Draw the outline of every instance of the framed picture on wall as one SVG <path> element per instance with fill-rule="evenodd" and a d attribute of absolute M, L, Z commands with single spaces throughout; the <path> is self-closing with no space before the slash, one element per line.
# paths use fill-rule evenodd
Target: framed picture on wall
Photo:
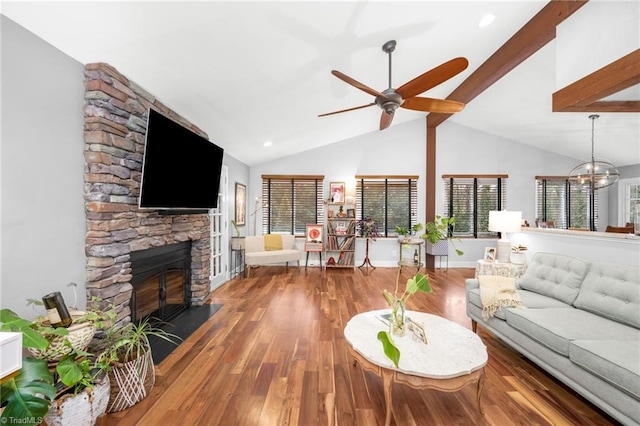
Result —
<path fill-rule="evenodd" d="M 330 200 L 331 204 L 344 204 L 345 200 L 345 182 L 330 182 Z"/>
<path fill-rule="evenodd" d="M 246 186 L 240 183 L 235 183 L 235 218 L 236 226 L 242 226 L 246 224 Z"/>

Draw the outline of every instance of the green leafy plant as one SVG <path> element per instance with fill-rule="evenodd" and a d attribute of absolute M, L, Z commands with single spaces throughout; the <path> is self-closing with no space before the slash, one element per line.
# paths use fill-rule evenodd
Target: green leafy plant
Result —
<path fill-rule="evenodd" d="M 156 319 L 147 317 L 137 323 L 129 322 L 124 325 L 114 326 L 106 330 L 106 337 L 100 344 L 98 351 L 102 352 L 102 362 L 118 362 L 125 363 L 137 359 L 151 349 L 148 337 L 153 336 L 175 344 L 182 339 L 178 336 L 167 332 L 158 326 L 163 323 Z"/>
<path fill-rule="evenodd" d="M 409 234 L 409 229 L 406 227 L 401 226 L 397 226 L 395 227 L 395 231 L 398 235 L 403 236 L 405 236 Z"/>
<path fill-rule="evenodd" d="M 452 237 L 452 233 L 451 229 L 455 226 L 455 217 L 446 218 L 436 214 L 435 220 L 431 222 L 427 222 L 425 226 L 425 232 L 421 237 L 432 244 L 435 244 L 444 239 L 449 239 L 452 241 L 457 241 L 457 239 Z M 457 254 L 460 256 L 464 254 L 464 252 L 454 247 Z"/>
<path fill-rule="evenodd" d="M 398 325 L 398 322 L 402 322 L 401 327 L 404 327 L 404 310 L 409 297 L 419 291 L 426 293 L 432 293 L 432 288 L 429 282 L 428 276 L 418 273 L 407 280 L 404 291 L 400 294 L 400 290 L 399 286 L 401 267 L 398 271 L 394 293 L 390 292 L 384 288 L 382 293 L 384 298 L 392 309 L 391 315 L 389 319 L 390 329 Z M 389 331 L 383 330 L 378 333 L 378 339 L 382 343 L 385 354 L 394 364 L 397 368 L 400 357 L 400 351 L 394 343 Z"/>
<path fill-rule="evenodd" d="M 46 361 L 34 358 L 28 357 L 23 360 L 22 367 L 18 374 L 3 383 L 0 388 L 0 405 L 5 408 L 0 417 L 0 423 L 5 424 L 10 424 L 16 419 L 26 420 L 20 424 L 37 425 L 47 412 L 57 390 L 53 385 L 54 381 L 53 375 L 49 370 Z"/>
<path fill-rule="evenodd" d="M 238 226 L 235 220 L 232 219 L 231 222 L 236 232 L 236 237 L 240 237 L 240 231 Z"/>

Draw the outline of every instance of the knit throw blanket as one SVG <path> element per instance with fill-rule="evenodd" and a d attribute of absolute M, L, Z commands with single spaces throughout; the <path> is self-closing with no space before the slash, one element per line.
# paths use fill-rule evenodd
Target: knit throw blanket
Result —
<path fill-rule="evenodd" d="M 486 275 L 478 276 L 480 287 L 480 294 L 483 307 L 483 317 L 485 320 L 495 315 L 496 311 L 502 307 L 515 307 L 522 308 L 521 298 L 515 288 L 515 283 L 513 278 L 507 277 Z"/>

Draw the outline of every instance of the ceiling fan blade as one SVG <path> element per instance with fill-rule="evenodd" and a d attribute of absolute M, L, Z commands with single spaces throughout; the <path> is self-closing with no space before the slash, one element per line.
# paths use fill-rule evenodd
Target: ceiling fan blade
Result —
<path fill-rule="evenodd" d="M 351 111 L 364 108 L 375 105 L 375 103 L 371 103 L 369 104 L 363 105 L 346 109 L 332 112 L 321 114 L 317 116 L 320 117 L 336 114 Z"/>
<path fill-rule="evenodd" d="M 394 116 L 394 113 L 388 113 L 384 111 L 382 111 L 382 113 L 380 121 L 380 130 L 384 130 L 390 126 Z"/>
<path fill-rule="evenodd" d="M 468 62 L 466 58 L 459 57 L 444 63 L 424 73 L 395 90 L 405 99 L 411 98 L 432 88 L 453 77 L 467 68 Z"/>
<path fill-rule="evenodd" d="M 454 101 L 437 99 L 422 97 L 413 97 L 405 100 L 401 107 L 407 109 L 426 112 L 443 113 L 455 113 L 460 111 L 465 107 L 464 103 Z"/>
<path fill-rule="evenodd" d="M 335 76 L 347 83 L 373 96 L 381 96 L 381 93 L 365 85 L 346 75 L 336 70 L 332 70 L 331 73 Z"/>

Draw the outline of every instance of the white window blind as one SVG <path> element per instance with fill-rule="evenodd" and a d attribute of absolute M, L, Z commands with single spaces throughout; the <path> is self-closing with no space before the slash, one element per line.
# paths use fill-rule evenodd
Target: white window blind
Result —
<path fill-rule="evenodd" d="M 373 219 L 381 235 L 386 237 L 396 235 L 395 230 L 396 226 L 410 227 L 417 223 L 417 176 L 356 176 L 356 219 Z"/>
<path fill-rule="evenodd" d="M 262 228 L 263 234 L 274 233 L 300 235 L 305 235 L 307 224 L 318 224 L 323 223 L 323 205 L 322 192 L 324 176 L 299 176 L 277 175 L 262 175 Z"/>
<path fill-rule="evenodd" d="M 483 237 L 496 236 L 497 234 L 488 230 L 489 210 L 506 210 L 506 189 L 508 175 L 443 175 L 444 187 L 444 199 L 445 207 L 443 217 L 455 217 L 455 226 L 451 233 L 458 237 Z"/>

